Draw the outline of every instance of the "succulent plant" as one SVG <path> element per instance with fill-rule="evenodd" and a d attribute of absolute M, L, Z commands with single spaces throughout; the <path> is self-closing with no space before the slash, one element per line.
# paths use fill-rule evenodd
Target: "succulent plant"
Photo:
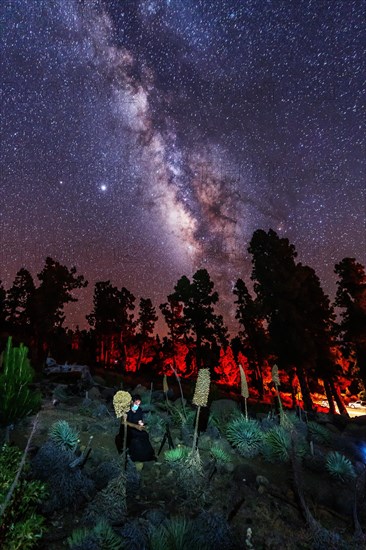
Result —
<path fill-rule="evenodd" d="M 68 450 L 75 451 L 79 441 L 79 434 L 71 427 L 67 421 L 63 420 L 59 420 L 54 423 L 51 427 L 49 431 L 49 435 L 51 439 L 56 445 L 64 450 Z"/>
<path fill-rule="evenodd" d="M 215 445 L 211 447 L 210 452 L 210 453 L 215 460 L 220 464 L 227 464 L 231 462 L 231 458 L 229 454 L 223 449 L 220 447 L 216 445 Z"/>
<path fill-rule="evenodd" d="M 182 460 L 188 456 L 189 451 L 190 450 L 185 447 L 180 446 L 166 451 L 165 450 L 164 456 L 165 460 L 169 463 L 174 463 L 179 461 Z"/>
<path fill-rule="evenodd" d="M 83 528 L 75 530 L 67 540 L 68 545 L 71 550 L 118 550 L 122 549 L 122 539 L 117 535 L 106 521 L 102 519 L 91 529 Z"/>
<path fill-rule="evenodd" d="M 253 457 L 258 455 L 261 449 L 263 438 L 263 433 L 261 430 L 260 425 L 257 421 L 250 419 L 247 420 L 242 414 L 241 416 L 232 420 L 228 423 L 226 432 L 228 441 L 235 447 L 242 456 L 247 457 Z"/>
<path fill-rule="evenodd" d="M 264 434 L 262 452 L 265 459 L 271 462 L 286 462 L 290 460 L 292 449 L 291 434 L 291 430 L 286 429 L 283 425 L 276 425 Z M 295 443 L 293 449 L 297 457 L 301 457 L 305 455 L 307 451 L 307 442 L 301 434 L 295 439 Z"/>
<path fill-rule="evenodd" d="M 336 451 L 331 451 L 327 456 L 326 460 L 325 467 L 329 474 L 334 478 L 340 481 L 345 482 L 355 478 L 356 475 L 355 470 L 350 460 L 340 453 Z"/>
<path fill-rule="evenodd" d="M 323 444 L 328 444 L 331 442 L 332 436 L 331 432 L 325 427 L 318 423 L 313 421 L 309 421 L 307 425 L 308 431 L 310 436 L 316 443 Z"/>

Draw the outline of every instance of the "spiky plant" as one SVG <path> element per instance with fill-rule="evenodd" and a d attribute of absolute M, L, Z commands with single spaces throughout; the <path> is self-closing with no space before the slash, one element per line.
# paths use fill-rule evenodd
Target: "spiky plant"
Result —
<path fill-rule="evenodd" d="M 194 451 L 197 445 L 198 427 L 199 416 L 200 412 L 200 408 L 207 406 L 210 388 L 210 373 L 209 369 L 200 369 L 198 373 L 194 395 L 192 402 L 198 407 L 197 411 L 195 427 L 192 449 Z"/>
<path fill-rule="evenodd" d="M 311 438 L 314 442 L 321 444 L 329 444 L 332 439 L 332 435 L 330 431 L 325 427 L 313 421 L 309 421 L 307 425 L 308 431 Z"/>
<path fill-rule="evenodd" d="M 60 420 L 53 423 L 49 431 L 49 435 L 51 440 L 59 447 L 64 450 L 75 451 L 77 446 L 79 442 L 79 434 L 71 427 L 67 421 L 63 420 Z"/>
<path fill-rule="evenodd" d="M 172 518 L 164 522 L 160 527 L 153 531 L 150 541 L 150 546 L 151 550 L 185 550 L 188 548 L 195 548 L 195 535 L 193 522 L 183 517 L 175 517 L 177 518 Z"/>
<path fill-rule="evenodd" d="M 0 357 L 0 425 L 7 427 L 11 424 L 39 409 L 41 401 L 41 396 L 39 392 L 29 389 L 29 385 L 32 381 L 34 374 L 28 358 L 28 348 L 22 344 L 18 347 L 12 347 L 12 338 L 9 337 L 4 351 Z M 8 429 L 5 436 L 8 440 Z"/>
<path fill-rule="evenodd" d="M 235 447 L 242 456 L 247 457 L 254 457 L 258 455 L 261 449 L 263 438 L 263 434 L 261 430 L 260 425 L 257 421 L 250 419 L 247 420 L 242 414 L 239 418 L 235 418 L 228 423 L 226 433 L 228 441 Z"/>
<path fill-rule="evenodd" d="M 210 452 L 211 455 L 215 460 L 218 464 L 227 464 L 231 462 L 231 458 L 229 454 L 223 449 L 220 447 L 216 445 L 215 445 L 211 447 Z"/>
<path fill-rule="evenodd" d="M 264 434 L 262 453 L 266 460 L 273 462 L 289 462 L 291 455 L 291 433 L 295 433 L 290 423 L 290 429 L 286 429 L 283 425 L 273 427 Z M 297 433 L 296 436 L 293 450 L 298 458 L 302 457 L 306 454 L 308 447 L 306 440 L 302 435 Z"/>
<path fill-rule="evenodd" d="M 70 537 L 68 537 L 67 542 L 71 550 L 89 550 L 93 549 L 104 550 L 122 550 L 122 539 L 117 535 L 106 521 L 102 518 L 92 529 L 84 528 L 75 530 Z"/>
<path fill-rule="evenodd" d="M 119 476 L 113 479 L 108 483 L 107 487 L 98 493 L 94 499 L 90 502 L 85 511 L 84 518 L 86 522 L 91 522 L 103 518 L 113 523 L 121 523 L 125 516 L 126 512 L 126 480 L 125 473 L 122 471 Z"/>
<path fill-rule="evenodd" d="M 183 447 L 182 446 L 172 449 L 168 450 L 164 452 L 164 457 L 167 462 L 171 464 L 178 462 L 182 460 L 188 456 L 189 450 L 187 447 Z"/>
<path fill-rule="evenodd" d="M 329 474 L 335 479 L 342 482 L 346 482 L 351 480 L 355 478 L 356 474 L 353 466 L 350 460 L 340 453 L 333 451 L 328 454 L 326 460 L 325 467 Z"/>
<path fill-rule="evenodd" d="M 265 458 L 271 462 L 286 462 L 290 460 L 291 446 L 291 437 L 290 432 L 286 430 L 281 426 L 275 426 L 264 434 L 262 452 Z"/>

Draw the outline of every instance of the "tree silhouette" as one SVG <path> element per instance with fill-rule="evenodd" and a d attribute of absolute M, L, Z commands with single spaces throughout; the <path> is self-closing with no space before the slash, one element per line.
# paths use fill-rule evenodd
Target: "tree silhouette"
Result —
<path fill-rule="evenodd" d="M 342 337 L 344 346 L 349 355 L 352 351 L 355 356 L 360 375 L 365 388 L 366 388 L 366 275 L 365 268 L 353 258 L 345 258 L 335 266 L 335 273 L 339 276 L 335 305 L 343 309 L 339 326 L 339 331 Z"/>
<path fill-rule="evenodd" d="M 183 305 L 179 301 L 175 301 L 170 294 L 167 302 L 159 305 L 159 307 L 164 317 L 168 330 L 168 337 L 165 342 L 165 351 L 171 351 L 174 370 L 178 373 L 176 356 L 178 343 L 185 337 L 187 328 L 183 312 Z"/>
<path fill-rule="evenodd" d="M 261 310 L 268 323 L 269 333 L 273 349 L 277 356 L 280 367 L 286 370 L 293 382 L 294 366 L 300 384 L 305 406 L 309 410 L 313 409 L 308 380 L 319 369 L 326 381 L 333 387 L 329 389 L 338 402 L 339 398 L 336 388 L 332 386 L 334 379 L 330 372 L 330 365 L 322 372 L 320 359 L 325 357 L 325 349 L 329 351 L 332 315 L 328 299 L 324 294 L 320 286 L 319 280 L 312 269 L 295 262 L 297 254 L 294 246 L 286 238 L 280 238 L 272 229 L 268 233 L 258 229 L 254 234 L 248 251 L 253 255 L 253 273 L 254 287 Z"/>
<path fill-rule="evenodd" d="M 6 326 L 6 291 L 3 285 L 1 279 L 0 282 L 0 333 L 5 330 Z"/>
<path fill-rule="evenodd" d="M 139 330 L 140 347 L 138 361 L 137 366 L 137 370 L 139 369 L 143 358 L 144 350 L 148 340 L 149 336 L 153 333 L 156 321 L 158 320 L 158 316 L 156 314 L 156 310 L 152 303 L 150 298 L 145 299 L 141 297 L 139 307 L 139 313 L 137 323 Z"/>
<path fill-rule="evenodd" d="M 234 288 L 233 293 L 237 298 L 234 303 L 237 304 L 236 316 L 241 326 L 241 331 L 239 331 L 239 336 L 243 342 L 245 347 L 245 353 L 255 373 L 256 383 L 260 398 L 263 398 L 264 389 L 263 384 L 263 378 L 262 369 L 268 346 L 268 338 L 264 326 L 264 321 L 260 314 L 259 307 L 250 295 L 246 285 L 242 279 L 238 279 Z"/>
<path fill-rule="evenodd" d="M 110 362 L 110 356 L 112 349 L 116 354 L 117 346 L 122 354 L 124 363 L 125 363 L 128 355 L 128 347 L 134 334 L 136 324 L 133 319 L 133 313 L 135 298 L 125 287 L 120 290 L 108 280 L 95 283 L 93 302 L 93 310 L 91 314 L 86 317 L 91 327 L 95 329 L 100 358 L 106 364 Z"/>
<path fill-rule="evenodd" d="M 190 334 L 194 337 L 196 350 L 196 365 L 197 369 L 201 368 L 203 360 L 202 348 L 205 343 L 212 345 L 219 342 L 226 347 L 228 343 L 227 336 L 227 329 L 224 325 L 222 316 L 215 313 L 214 306 L 218 301 L 219 297 L 217 292 L 214 289 L 214 285 L 206 269 L 200 269 L 193 275 L 192 282 L 185 276 L 181 277 L 174 289 L 171 299 L 175 301 L 183 303 L 183 311 L 187 329 Z"/>
<path fill-rule="evenodd" d="M 88 283 L 85 279 L 83 275 L 77 275 L 77 270 L 75 266 L 70 269 L 49 257 L 47 257 L 43 269 L 37 276 L 40 281 L 39 287 L 35 289 L 34 298 L 34 306 L 35 310 L 34 323 L 34 330 L 37 343 L 38 353 L 38 360 L 48 344 L 49 337 L 54 330 L 62 326 L 65 319 L 64 306 L 68 303 L 77 302 L 77 298 L 74 297 L 72 293 L 74 290 L 86 287 Z"/>
<path fill-rule="evenodd" d="M 29 271 L 22 267 L 17 273 L 12 286 L 7 293 L 6 303 L 8 319 L 10 330 L 23 333 L 28 335 L 35 320 L 34 302 L 35 298 L 35 287 L 33 279 Z"/>

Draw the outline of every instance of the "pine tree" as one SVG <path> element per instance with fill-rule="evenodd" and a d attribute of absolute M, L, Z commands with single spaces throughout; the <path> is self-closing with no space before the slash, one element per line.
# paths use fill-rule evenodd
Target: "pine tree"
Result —
<path fill-rule="evenodd" d="M 148 341 L 149 336 L 153 333 L 155 324 L 158 319 L 155 308 L 152 304 L 152 302 L 150 298 L 145 299 L 141 297 L 139 307 L 139 314 L 137 322 L 139 329 L 139 334 L 141 342 L 140 347 L 139 356 L 137 366 L 137 370 L 139 370 L 143 357 L 145 347 Z"/>
<path fill-rule="evenodd" d="M 32 277 L 29 271 L 22 267 L 17 273 L 12 286 L 8 291 L 6 300 L 8 319 L 9 325 L 13 331 L 18 329 L 19 332 L 27 333 L 34 321 L 34 313 L 35 285 Z"/>
<path fill-rule="evenodd" d="M 174 289 L 175 291 L 171 296 L 172 300 L 183 303 L 183 311 L 188 333 L 192 335 L 195 339 L 196 355 L 196 365 L 197 369 L 201 368 L 203 362 L 202 352 L 203 344 L 207 343 L 212 345 L 218 342 L 222 345 L 226 347 L 228 343 L 227 336 L 227 329 L 224 324 L 222 316 L 215 313 L 214 306 L 219 300 L 218 294 L 214 289 L 214 285 L 206 269 L 200 269 L 193 275 L 192 282 L 185 276 L 181 277 Z"/>
<path fill-rule="evenodd" d="M 40 281 L 40 285 L 36 289 L 34 295 L 34 326 L 35 336 L 38 346 L 38 359 L 43 353 L 44 345 L 49 344 L 50 336 L 57 328 L 62 327 L 65 319 L 64 306 L 69 303 L 77 302 L 77 298 L 73 295 L 73 291 L 82 288 L 86 287 L 88 283 L 85 279 L 83 275 L 77 275 L 77 271 L 76 267 L 68 268 L 47 256 L 43 269 L 37 276 Z"/>
<path fill-rule="evenodd" d="M 271 343 L 277 356 L 280 367 L 286 370 L 291 379 L 295 367 L 307 411 L 313 408 L 309 386 L 309 379 L 321 374 L 329 387 L 330 394 L 338 401 L 343 412 L 341 400 L 335 384 L 336 374 L 332 367 L 330 348 L 332 343 L 331 334 L 333 314 L 327 298 L 321 288 L 319 280 L 314 270 L 295 261 L 297 254 L 295 248 L 287 239 L 281 238 L 272 230 L 267 233 L 261 229 L 254 233 L 249 249 L 253 256 L 253 273 L 254 287 L 262 313 L 268 323 L 268 327 Z M 326 355 L 328 363 L 324 361 Z"/>
<path fill-rule="evenodd" d="M 239 335 L 245 346 L 245 353 L 248 358 L 250 365 L 253 369 L 256 375 L 256 385 L 261 399 L 264 393 L 262 369 L 268 345 L 268 340 L 264 326 L 264 322 L 259 313 L 259 308 L 255 301 L 251 296 L 246 285 L 242 279 L 238 279 L 233 291 L 234 294 L 237 298 L 234 303 L 237 304 L 236 317 L 241 325 L 241 329 Z"/>
<path fill-rule="evenodd" d="M 0 281 L 0 333 L 4 330 L 6 329 L 6 314 L 7 316 L 6 309 L 6 291 L 3 285 L 1 279 Z"/>
<path fill-rule="evenodd" d="M 339 326 L 339 331 L 343 342 L 343 346 L 348 354 L 354 353 L 362 382 L 366 389 L 366 275 L 365 268 L 353 258 L 345 258 L 335 266 L 335 273 L 339 276 L 335 305 L 343 309 Z"/>

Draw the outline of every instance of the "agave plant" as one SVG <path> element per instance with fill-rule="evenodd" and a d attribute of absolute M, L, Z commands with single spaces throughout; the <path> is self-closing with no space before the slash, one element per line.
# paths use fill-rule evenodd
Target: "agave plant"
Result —
<path fill-rule="evenodd" d="M 185 447 L 180 446 L 166 451 L 165 450 L 164 456 L 165 460 L 170 464 L 179 462 L 188 456 L 189 451 L 190 450 Z"/>
<path fill-rule="evenodd" d="M 263 433 L 261 430 L 260 425 L 257 421 L 250 419 L 247 420 L 243 415 L 228 422 L 226 433 L 228 441 L 235 447 L 241 455 L 248 458 L 257 456 L 260 452 L 263 440 Z"/>
<path fill-rule="evenodd" d="M 49 435 L 52 440 L 56 445 L 64 450 L 69 450 L 74 451 L 78 445 L 79 439 L 79 434 L 71 427 L 67 421 L 63 420 L 59 420 L 54 423 L 50 428 Z"/>
<path fill-rule="evenodd" d="M 309 434 L 312 440 L 317 443 L 322 444 L 328 444 L 331 442 L 332 436 L 331 432 L 325 427 L 313 421 L 309 421 L 307 425 Z"/>
<path fill-rule="evenodd" d="M 325 465 L 326 469 L 331 476 L 336 479 L 342 482 L 345 482 L 355 478 L 356 474 L 353 466 L 350 460 L 341 454 L 336 451 L 331 451 L 327 456 Z"/>
<path fill-rule="evenodd" d="M 122 550 L 122 541 L 120 537 L 115 534 L 113 530 L 106 521 L 102 519 L 91 529 L 83 528 L 75 530 L 67 540 L 70 550 L 92 550 L 96 549 L 111 550 Z"/>
<path fill-rule="evenodd" d="M 193 522 L 183 517 L 175 517 L 177 518 L 172 518 L 163 523 L 160 527 L 153 531 L 150 540 L 150 550 L 185 550 L 188 548 L 196 548 L 195 541 L 195 535 Z"/>
<path fill-rule="evenodd" d="M 214 459 L 215 459 L 218 464 L 227 464 L 231 462 L 231 458 L 229 454 L 223 449 L 216 445 L 212 447 L 211 446 L 210 453 Z"/>
<path fill-rule="evenodd" d="M 292 450 L 291 431 L 281 425 L 277 425 L 265 433 L 264 436 L 262 451 L 264 457 L 271 462 L 288 462 L 290 459 Z M 305 439 L 301 435 L 295 439 L 295 443 L 293 450 L 296 453 L 297 457 L 303 457 L 307 451 L 307 444 Z"/>

